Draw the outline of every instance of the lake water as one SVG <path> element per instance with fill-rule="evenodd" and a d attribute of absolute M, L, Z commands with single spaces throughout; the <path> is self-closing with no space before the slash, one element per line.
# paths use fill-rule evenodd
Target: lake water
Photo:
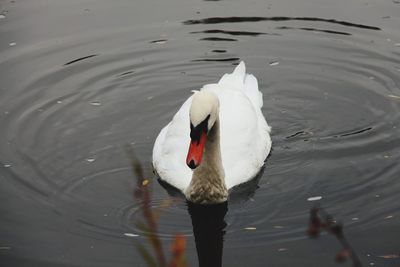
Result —
<path fill-rule="evenodd" d="M 223 244 L 222 266 L 252 267 L 259 266 L 338 266 L 334 259 L 340 246 L 334 236 L 327 234 L 312 240 L 306 234 L 310 209 L 317 203 L 344 225 L 344 232 L 364 266 L 399 266 L 400 230 L 400 150 L 400 1 L 341 0 L 203 1 L 84 0 L 80 1 L 8 0 L 0 3 L 0 266 L 146 266 L 136 246 L 150 247 L 138 223 L 143 220 L 141 203 L 133 197 L 136 182 L 125 147 L 130 144 L 140 160 L 150 183 L 152 194 L 151 206 L 156 207 L 173 197 L 152 177 L 151 158 L 153 142 L 163 126 L 168 123 L 183 101 L 204 84 L 215 82 L 241 60 L 246 62 L 248 71 L 257 77 L 264 97 L 263 112 L 272 128 L 273 150 L 259 179 L 248 188 L 234 192 L 223 212 L 220 240 Z M 189 266 L 197 266 L 197 254 L 191 217 L 184 199 L 178 199 L 164 207 L 158 220 L 159 236 L 167 253 L 174 235 L 179 232 L 187 238 L 186 256 Z M 314 197 L 321 200 L 308 201 Z"/>

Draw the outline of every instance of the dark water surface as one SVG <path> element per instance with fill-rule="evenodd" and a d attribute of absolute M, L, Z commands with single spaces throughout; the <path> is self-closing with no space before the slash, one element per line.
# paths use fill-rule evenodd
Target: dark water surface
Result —
<path fill-rule="evenodd" d="M 136 223 L 142 220 L 141 206 L 132 195 L 135 182 L 124 146 L 131 144 L 142 162 L 147 174 L 151 177 L 151 156 L 153 143 L 158 133 L 192 91 L 204 84 L 217 81 L 223 73 L 230 72 L 239 60 L 245 60 L 249 71 L 258 77 L 264 100 L 263 112 L 272 127 L 273 150 L 253 195 L 234 194 L 228 206 L 223 249 L 223 266 L 335 266 L 334 257 L 340 246 L 333 236 L 325 235 L 316 240 L 309 238 L 306 233 L 310 208 L 315 204 L 307 198 L 321 196 L 320 205 L 344 224 L 346 236 L 357 252 L 364 266 L 399 266 L 400 238 L 400 58 L 400 3 L 396 1 L 349 0 L 345 1 L 279 1 L 139 1 L 81 1 L 7 0 L 0 3 L 0 266 L 145 266 L 135 246 L 147 243 Z M 162 212 L 159 220 L 160 236 L 167 251 L 174 233 L 186 235 L 189 266 L 198 266 L 191 219 L 185 202 L 179 199 Z M 154 208 L 171 197 L 159 183 L 151 179 Z"/>

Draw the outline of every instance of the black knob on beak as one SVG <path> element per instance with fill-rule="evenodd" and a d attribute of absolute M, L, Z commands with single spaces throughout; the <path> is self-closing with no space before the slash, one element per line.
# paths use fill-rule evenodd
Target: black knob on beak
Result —
<path fill-rule="evenodd" d="M 188 164 L 188 165 L 191 169 L 195 169 L 197 166 L 195 164 L 194 160 L 191 160 Z"/>

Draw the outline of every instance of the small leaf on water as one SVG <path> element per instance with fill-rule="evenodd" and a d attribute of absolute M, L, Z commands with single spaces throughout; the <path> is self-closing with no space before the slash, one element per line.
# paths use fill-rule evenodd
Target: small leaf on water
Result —
<path fill-rule="evenodd" d="M 315 197 L 311 197 L 307 198 L 307 201 L 317 201 L 322 199 L 322 196 L 313 196 Z"/>
<path fill-rule="evenodd" d="M 398 255 L 394 254 L 390 254 L 392 255 L 384 255 L 378 256 L 378 257 L 386 259 L 393 259 L 400 258 L 400 255 L 396 254 Z"/>
<path fill-rule="evenodd" d="M 247 230 L 251 230 L 250 231 L 258 229 L 255 227 L 246 227 L 243 229 Z"/>
<path fill-rule="evenodd" d="M 145 186 L 149 184 L 149 180 L 146 179 L 142 181 L 142 185 Z"/>
<path fill-rule="evenodd" d="M 9 42 L 9 46 L 15 46 L 17 44 L 15 42 L 11 42 L 10 44 Z"/>
<path fill-rule="evenodd" d="M 384 218 L 386 219 L 390 219 L 394 217 L 393 215 L 389 215 Z"/>
<path fill-rule="evenodd" d="M 389 98 L 400 99 L 400 96 L 394 95 L 388 95 Z"/>
<path fill-rule="evenodd" d="M 139 235 L 131 233 L 124 233 L 124 236 L 131 237 L 138 237 Z"/>
<path fill-rule="evenodd" d="M 87 158 L 86 161 L 90 163 L 94 162 L 95 160 L 95 158 Z"/>
<path fill-rule="evenodd" d="M 91 102 L 90 105 L 95 106 L 99 106 L 102 104 L 100 102 L 94 101 L 95 102 Z"/>
<path fill-rule="evenodd" d="M 269 63 L 270 66 L 274 66 L 279 65 L 280 62 L 278 61 L 273 61 Z"/>

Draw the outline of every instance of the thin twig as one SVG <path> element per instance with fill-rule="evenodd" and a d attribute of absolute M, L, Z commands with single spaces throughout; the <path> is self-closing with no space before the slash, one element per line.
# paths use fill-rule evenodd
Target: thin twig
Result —
<path fill-rule="evenodd" d="M 321 231 L 324 230 L 334 235 L 341 245 L 343 249 L 337 253 L 336 258 L 337 261 L 344 261 L 348 256 L 352 259 L 353 267 L 362 267 L 361 262 L 357 254 L 348 241 L 345 236 L 343 230 L 343 224 L 336 222 L 332 216 L 326 212 L 323 208 L 319 207 L 315 207 L 310 210 L 310 218 L 309 223 L 308 234 L 312 237 L 318 237 Z"/>
<path fill-rule="evenodd" d="M 148 227 L 148 231 L 146 232 L 146 236 L 151 244 L 156 255 L 157 260 L 160 267 L 167 267 L 166 259 L 161 242 L 157 235 L 158 232 L 156 220 L 151 208 L 150 201 L 151 203 L 151 196 L 148 185 L 149 181 L 145 178 L 142 167 L 139 161 L 136 157 L 132 149 L 133 148 L 128 147 L 127 150 L 128 156 L 130 157 L 132 170 L 137 178 L 137 185 L 134 194 L 135 198 L 141 201 L 143 210 L 143 215 L 146 221 Z"/>

